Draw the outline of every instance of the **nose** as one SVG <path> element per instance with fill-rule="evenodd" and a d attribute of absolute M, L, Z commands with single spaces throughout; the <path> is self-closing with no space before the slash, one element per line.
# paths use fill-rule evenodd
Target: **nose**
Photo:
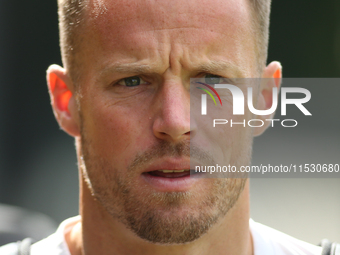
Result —
<path fill-rule="evenodd" d="M 182 85 L 182 82 L 178 82 L 172 81 L 173 82 L 164 83 L 161 90 L 160 89 L 157 103 L 158 107 L 156 117 L 153 123 L 153 132 L 156 137 L 160 139 L 175 143 L 190 139 L 191 130 L 190 129 L 190 94 L 188 90 Z"/>

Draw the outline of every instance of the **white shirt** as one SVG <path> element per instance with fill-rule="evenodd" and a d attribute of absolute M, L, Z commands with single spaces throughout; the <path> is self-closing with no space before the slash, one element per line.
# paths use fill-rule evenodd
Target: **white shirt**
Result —
<path fill-rule="evenodd" d="M 251 218 L 249 222 L 251 232 L 253 239 L 254 251 L 254 255 L 321 255 L 322 248 L 299 240 L 271 228 L 255 222 Z M 80 215 L 72 218 L 68 219 L 61 223 L 61 224 L 55 233 L 48 237 L 32 245 L 31 250 L 31 255 L 71 255 L 64 237 L 66 233 L 70 231 L 74 225 L 80 221 Z"/>
<path fill-rule="evenodd" d="M 67 219 L 61 223 L 56 232 L 48 237 L 32 245 L 31 250 L 31 255 L 71 255 L 67 244 L 65 238 L 65 234 L 72 230 L 73 226 L 79 222 L 81 218 L 79 217 L 81 216 L 77 216 Z"/>
<path fill-rule="evenodd" d="M 252 235 L 254 248 L 254 255 L 289 255 L 321 255 L 322 249 L 321 247 L 310 244 L 292 237 L 288 235 L 276 230 L 256 222 L 255 223 L 251 218 L 249 222 L 250 230 Z"/>

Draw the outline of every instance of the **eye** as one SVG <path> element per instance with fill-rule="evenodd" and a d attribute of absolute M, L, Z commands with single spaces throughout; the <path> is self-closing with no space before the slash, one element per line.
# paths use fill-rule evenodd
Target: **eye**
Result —
<path fill-rule="evenodd" d="M 205 83 L 210 84 L 219 84 L 221 81 L 222 77 L 218 76 L 219 75 L 210 74 L 206 74 L 205 77 Z"/>
<path fill-rule="evenodd" d="M 137 86 L 143 84 L 147 83 L 146 82 L 138 76 L 131 76 L 133 77 L 128 77 L 120 80 L 120 81 L 117 82 L 117 84 L 128 87 L 132 87 Z"/>

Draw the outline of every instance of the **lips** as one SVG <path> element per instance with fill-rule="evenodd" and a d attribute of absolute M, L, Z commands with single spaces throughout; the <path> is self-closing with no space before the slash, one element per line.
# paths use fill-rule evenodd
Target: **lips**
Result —
<path fill-rule="evenodd" d="M 162 192 L 179 192 L 188 191 L 193 188 L 194 185 L 197 180 L 196 178 L 190 178 L 190 158 L 161 158 L 151 164 L 141 173 L 141 177 L 143 182 L 147 183 L 149 187 L 155 190 Z"/>
<path fill-rule="evenodd" d="M 186 157 L 177 157 L 179 158 L 171 157 L 163 157 L 165 158 L 160 158 L 150 163 L 147 167 L 143 169 L 142 173 L 148 173 L 156 171 L 158 171 L 162 172 L 166 174 L 169 173 L 182 172 L 186 170 L 190 169 L 190 158 Z"/>
<path fill-rule="evenodd" d="M 145 173 L 156 177 L 167 178 L 179 178 L 186 177 L 190 175 L 190 171 L 189 169 L 187 170 L 160 170 L 152 171 Z"/>

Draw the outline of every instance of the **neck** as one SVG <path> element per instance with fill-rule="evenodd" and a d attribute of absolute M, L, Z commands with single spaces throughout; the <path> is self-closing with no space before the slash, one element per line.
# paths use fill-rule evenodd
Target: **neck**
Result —
<path fill-rule="evenodd" d="M 230 209 L 226 216 L 214 225 L 209 232 L 197 240 L 187 244 L 175 245 L 159 245 L 148 242 L 140 238 L 135 235 L 121 223 L 116 219 L 112 217 L 90 193 L 86 184 L 82 183 L 81 188 L 81 204 L 80 209 L 81 217 L 81 223 L 74 228 L 66 239 L 72 255 L 117 254 L 117 255 L 138 254 L 142 255 L 165 254 L 170 255 L 174 254 L 197 255 L 214 254 L 233 255 L 237 254 L 242 255 L 249 255 L 253 254 L 252 241 L 249 228 L 249 180 L 246 185 L 238 200 L 232 209 Z"/>

